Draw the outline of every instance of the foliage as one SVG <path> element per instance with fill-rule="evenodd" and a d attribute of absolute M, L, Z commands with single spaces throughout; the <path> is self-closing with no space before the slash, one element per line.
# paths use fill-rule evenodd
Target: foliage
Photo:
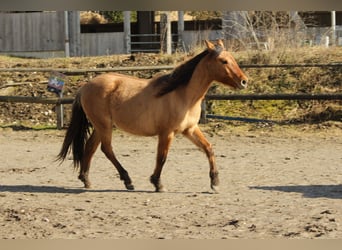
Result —
<path fill-rule="evenodd" d="M 123 23 L 124 19 L 123 11 L 100 11 L 96 12 L 92 11 L 81 11 L 81 23 L 84 24 L 96 24 L 117 23 Z M 136 11 L 131 11 L 131 22 L 136 22 L 137 20 L 137 15 Z"/>
<path fill-rule="evenodd" d="M 106 17 L 105 19 L 101 14 L 89 11 L 82 11 L 80 14 L 80 20 L 81 24 L 103 24 L 107 23 Z"/>
<path fill-rule="evenodd" d="M 214 19 L 221 18 L 222 14 L 222 12 L 220 11 L 187 11 L 186 13 L 191 16 L 196 20 L 203 20 Z"/>
<path fill-rule="evenodd" d="M 110 23 L 123 23 L 124 20 L 123 11 L 100 11 L 99 13 L 105 17 L 108 21 Z M 137 20 L 137 15 L 136 11 L 131 11 L 131 22 L 136 22 Z"/>

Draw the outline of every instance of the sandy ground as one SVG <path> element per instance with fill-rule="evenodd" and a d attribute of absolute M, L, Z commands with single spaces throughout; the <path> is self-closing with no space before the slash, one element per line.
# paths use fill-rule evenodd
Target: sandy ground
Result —
<path fill-rule="evenodd" d="M 0 130 L 0 231 L 1 239 L 55 239 L 82 238 L 115 239 L 180 239 L 199 238 L 203 239 L 258 238 L 342 238 L 342 129 L 324 130 L 318 132 L 281 128 L 276 131 L 266 130 L 249 131 L 232 128 L 224 131 L 206 132 L 209 140 L 213 144 L 220 173 L 220 194 L 213 194 L 210 189 L 208 173 L 209 169 L 206 157 L 187 140 L 178 135 L 174 141 L 162 175 L 163 182 L 168 191 L 164 193 L 155 193 L 149 179 L 154 167 L 156 138 L 135 137 L 118 132 L 113 133 L 113 147 L 119 159 L 129 172 L 135 186 L 136 191 L 126 191 L 115 170 L 99 149 L 93 161 L 90 176 L 93 186 L 90 190 L 83 189 L 82 184 L 77 178 L 77 172 L 73 170 L 71 158 L 59 166 L 54 160 L 60 148 L 65 131 L 46 130 L 40 131 L 15 131 L 8 128 Z"/>

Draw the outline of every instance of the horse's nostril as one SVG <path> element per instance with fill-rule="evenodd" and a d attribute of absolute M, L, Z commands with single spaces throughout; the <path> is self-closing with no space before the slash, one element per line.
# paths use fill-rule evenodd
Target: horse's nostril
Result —
<path fill-rule="evenodd" d="M 244 79 L 242 81 L 241 79 L 241 84 L 242 86 L 246 86 L 248 81 Z"/>

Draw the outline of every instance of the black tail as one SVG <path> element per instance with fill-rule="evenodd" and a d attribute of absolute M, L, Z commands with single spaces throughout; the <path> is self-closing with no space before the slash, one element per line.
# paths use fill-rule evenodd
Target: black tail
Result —
<path fill-rule="evenodd" d="M 77 94 L 72 107 L 72 115 L 70 124 L 67 130 L 61 150 L 57 157 L 57 160 L 64 161 L 69 152 L 72 146 L 73 162 L 75 168 L 79 167 L 80 164 L 83 157 L 84 153 L 85 144 L 88 138 L 89 134 L 89 130 L 90 124 L 85 114 L 80 102 L 80 94 Z"/>

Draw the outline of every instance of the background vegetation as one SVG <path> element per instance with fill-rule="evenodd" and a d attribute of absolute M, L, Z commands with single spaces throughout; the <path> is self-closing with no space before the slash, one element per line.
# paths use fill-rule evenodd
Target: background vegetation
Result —
<path fill-rule="evenodd" d="M 294 122 L 298 121 L 315 122 L 329 120 L 342 121 L 342 101 L 289 101 L 275 100 L 273 101 L 211 101 L 207 104 L 211 109 L 210 111 L 215 114 L 234 116 L 243 116 L 281 121 Z M 342 71 L 341 67 L 321 68 L 295 68 L 265 68 L 247 69 L 245 70 L 250 79 L 249 88 L 241 93 L 342 93 Z M 270 51 L 247 51 L 234 53 L 240 64 L 295 64 L 322 63 L 341 62 L 342 54 L 342 49 L 337 47 L 332 48 L 312 47 L 306 47 L 295 49 L 281 49 Z M 214 84 L 210 91 L 212 93 L 230 94 L 234 91 L 216 84 Z"/>

